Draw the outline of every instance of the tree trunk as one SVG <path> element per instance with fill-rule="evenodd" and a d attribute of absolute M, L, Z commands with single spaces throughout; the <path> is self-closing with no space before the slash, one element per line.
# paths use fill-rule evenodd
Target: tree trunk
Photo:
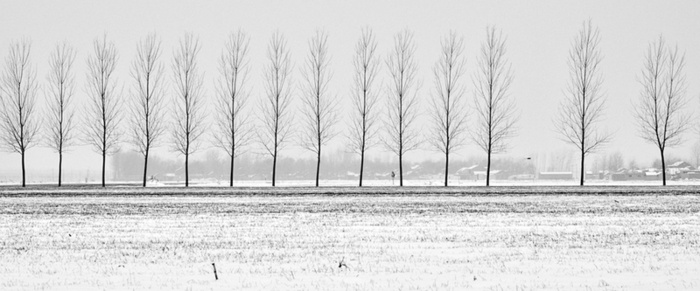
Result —
<path fill-rule="evenodd" d="M 146 187 L 147 177 L 147 167 L 148 163 L 149 149 L 147 148 L 145 152 L 144 159 L 143 179 L 143 187 Z"/>
<path fill-rule="evenodd" d="M 185 187 L 189 187 L 189 170 L 188 166 L 189 160 L 189 153 L 186 153 L 185 156 Z"/>
<path fill-rule="evenodd" d="M 580 172 L 581 170 L 580 177 L 580 186 L 582 186 L 584 185 L 585 171 L 585 153 L 583 149 L 581 152 L 581 161 Z"/>
<path fill-rule="evenodd" d="M 490 186 L 490 177 L 491 159 L 491 150 L 489 146 L 489 150 L 487 152 L 487 160 L 486 179 L 486 186 Z"/>
<path fill-rule="evenodd" d="M 319 149 L 317 155 L 317 166 L 316 175 L 315 186 L 318 187 L 319 187 L 319 179 L 320 171 L 321 153 L 321 148 L 319 144 Z"/>
<path fill-rule="evenodd" d="M 360 165 L 359 182 L 359 187 L 362 187 L 363 178 L 364 160 L 364 147 L 361 151 L 361 161 Z"/>
<path fill-rule="evenodd" d="M 21 154 L 22 173 L 22 187 L 26 187 L 26 178 L 25 161 L 25 151 L 23 150 Z"/>
<path fill-rule="evenodd" d="M 402 155 L 400 152 L 399 157 L 399 171 L 400 185 L 402 188 L 403 184 L 403 172 Z"/>
<path fill-rule="evenodd" d="M 233 187 L 234 171 L 234 156 L 232 153 L 231 157 L 230 168 L 230 187 Z M 233 151 L 232 152 L 233 154 Z"/>
<path fill-rule="evenodd" d="M 276 168 L 277 158 L 277 154 L 276 149 L 273 156 L 273 161 L 272 178 L 272 186 L 275 187 Z"/>
<path fill-rule="evenodd" d="M 58 171 L 58 187 L 61 187 L 62 185 L 62 152 L 59 152 L 59 156 Z"/>
<path fill-rule="evenodd" d="M 448 186 L 448 182 L 449 168 L 449 152 L 446 152 L 445 166 L 445 170 L 444 185 L 446 187 Z"/>
<path fill-rule="evenodd" d="M 666 173 L 665 168 L 666 170 L 665 163 L 664 151 L 662 148 L 660 151 L 661 155 L 662 173 L 663 186 L 666 186 Z"/>
<path fill-rule="evenodd" d="M 106 163 L 106 152 L 107 151 L 103 150 L 102 155 L 102 164 L 101 179 L 101 183 L 102 187 L 105 187 L 105 181 Z"/>
<path fill-rule="evenodd" d="M 235 138 L 235 134 L 233 132 L 231 133 L 232 139 L 231 146 L 231 150 L 230 175 L 230 187 L 233 187 L 234 174 L 235 168 L 235 146 L 236 142 Z M 233 121 L 233 116 L 231 118 Z"/>

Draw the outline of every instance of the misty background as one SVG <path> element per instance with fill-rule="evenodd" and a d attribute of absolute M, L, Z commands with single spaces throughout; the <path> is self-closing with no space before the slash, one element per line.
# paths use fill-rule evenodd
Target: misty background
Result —
<path fill-rule="evenodd" d="M 333 74 L 329 91 L 335 95 L 341 112 L 338 128 L 341 132 L 328 146 L 322 162 L 321 179 L 348 179 L 359 166 L 358 157 L 345 149 L 350 95 L 354 47 L 363 27 L 372 28 L 378 42 L 377 51 L 382 60 L 388 55 L 395 34 L 405 29 L 413 32 L 416 46 L 417 78 L 422 84 L 418 99 L 426 110 L 433 85 L 432 69 L 439 56 L 440 40 L 451 31 L 464 38 L 466 63 L 465 81 L 469 106 L 473 105 L 471 77 L 474 73 L 479 46 L 485 40 L 485 26 L 494 25 L 506 36 L 507 58 L 512 65 L 514 80 L 509 92 L 520 113 L 516 136 L 510 140 L 508 152 L 495 156 L 494 169 L 518 175 L 544 171 L 576 171 L 576 149 L 560 139 L 553 123 L 569 77 L 567 59 L 571 43 L 585 21 L 590 19 L 601 35 L 603 90 L 608 98 L 603 125 L 616 134 L 606 147 L 588 158 L 588 171 L 611 170 L 621 167 L 653 167 L 658 158 L 658 149 L 640 139 L 631 103 L 639 97 L 641 86 L 638 81 L 648 43 L 663 34 L 669 45 L 677 45 L 686 55 L 688 110 L 696 111 L 700 106 L 700 56 L 696 53 L 700 45 L 698 36 L 700 3 L 694 1 L 439 1 L 174 1 L 0 1 L 0 57 L 5 58 L 11 42 L 27 38 L 32 42 L 31 60 L 36 69 L 40 89 L 37 98 L 41 110 L 50 53 L 58 42 L 65 41 L 76 48 L 78 53 L 74 66 L 76 84 L 75 105 L 86 104 L 86 59 L 91 52 L 93 40 L 106 33 L 109 41 L 114 42 L 118 53 L 116 77 L 120 91 L 125 99 L 135 82 L 128 73 L 139 40 L 154 31 L 162 41 L 166 88 L 172 88 L 172 54 L 180 38 L 188 31 L 198 37 L 202 48 L 199 57 L 207 99 L 213 102 L 217 63 L 229 33 L 241 29 L 251 37 L 249 86 L 252 101 L 248 109 L 257 112 L 257 102 L 264 95 L 263 78 L 267 42 L 278 29 L 286 38 L 291 52 L 293 95 L 299 94 L 300 68 L 307 54 L 307 43 L 317 29 L 326 30 Z M 100 157 L 87 146 L 76 146 L 64 158 L 64 182 L 97 181 L 100 173 Z M 204 147 L 193 155 L 192 179 L 227 179 L 227 155 L 213 146 L 211 136 L 206 136 Z M 281 154 L 278 179 L 312 179 L 314 170 L 313 154 L 292 143 Z M 426 142 L 423 149 L 407 154 L 406 177 L 412 179 L 440 176 L 444 156 L 431 150 Z M 27 155 L 28 182 L 53 182 L 57 171 L 57 156 L 51 149 L 37 145 Z M 108 160 L 108 180 L 139 180 L 143 159 L 124 141 L 121 152 Z M 260 146 L 254 144 L 237 162 L 236 179 L 264 180 L 270 177 L 271 162 Z M 148 173 L 164 180 L 167 175 L 179 175 L 184 162 L 166 142 L 152 153 Z M 395 155 L 379 146 L 369 152 L 366 178 L 385 179 L 398 168 Z M 698 167 L 698 131 L 690 130 L 684 136 L 684 144 L 667 151 L 669 163 L 681 159 Z M 485 152 L 471 144 L 454 153 L 450 169 L 454 171 L 483 163 Z M 20 177 L 19 155 L 2 152 L 0 156 L 0 182 L 17 181 Z M 419 127 L 429 129 L 427 109 L 419 120 Z M 389 78 L 382 62 L 378 82 L 385 82 Z M 172 91 L 165 98 L 171 100 Z"/>

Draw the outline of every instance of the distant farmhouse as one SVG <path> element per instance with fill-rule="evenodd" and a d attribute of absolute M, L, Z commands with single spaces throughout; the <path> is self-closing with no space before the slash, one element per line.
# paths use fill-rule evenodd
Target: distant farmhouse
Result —
<path fill-rule="evenodd" d="M 465 167 L 461 168 L 456 172 L 458 177 L 462 180 L 486 180 L 486 166 L 473 165 L 469 167 Z M 490 174 L 490 178 L 496 180 L 500 180 L 505 178 L 500 170 L 491 169 Z"/>
<path fill-rule="evenodd" d="M 609 174 L 610 180 L 615 181 L 620 181 L 643 180 L 643 181 L 650 180 L 661 180 L 661 172 L 654 169 L 649 169 L 645 170 L 639 169 L 631 169 L 621 168 L 614 172 Z"/>
<path fill-rule="evenodd" d="M 633 169 L 621 168 L 614 171 L 587 171 L 585 179 L 590 180 L 629 181 L 656 181 L 662 179 L 662 174 L 660 169 L 651 168 L 645 169 Z M 491 178 L 497 180 L 511 179 L 520 180 L 529 179 L 558 181 L 573 180 L 578 178 L 578 174 L 571 171 L 552 171 L 538 172 L 535 178 L 532 174 L 514 173 L 510 173 L 497 169 L 491 169 Z M 700 169 L 694 167 L 689 163 L 682 161 L 678 161 L 667 166 L 667 179 L 674 180 L 700 180 Z M 476 164 L 471 166 L 461 168 L 455 172 L 457 177 L 462 180 L 473 180 L 471 181 L 485 180 L 486 172 L 485 166 Z"/>
<path fill-rule="evenodd" d="M 660 169 L 651 168 L 647 169 L 631 169 L 621 168 L 614 172 L 609 174 L 610 180 L 617 181 L 642 180 L 662 180 L 662 174 Z M 672 164 L 668 165 L 666 171 L 668 179 L 675 180 L 687 180 L 700 179 L 700 170 L 699 170 L 688 163 L 683 161 L 679 161 Z"/>
<path fill-rule="evenodd" d="M 683 161 L 679 161 L 672 164 L 667 167 L 668 174 L 671 174 L 671 179 L 677 180 L 696 179 L 700 179 L 700 171 L 696 168 L 695 168 L 690 164 Z"/>

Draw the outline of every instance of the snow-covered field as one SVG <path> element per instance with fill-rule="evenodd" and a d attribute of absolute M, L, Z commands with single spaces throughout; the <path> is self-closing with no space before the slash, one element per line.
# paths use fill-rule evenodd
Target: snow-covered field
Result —
<path fill-rule="evenodd" d="M 248 188 L 237 190 L 201 187 L 188 190 L 171 188 L 67 188 L 59 192 L 51 188 L 0 188 L 0 290 L 136 290 L 149 289 L 174 290 L 463 290 L 467 289 L 502 290 L 558 289 L 562 290 L 700 290 L 700 188 L 691 186 L 657 187 L 556 187 L 443 188 L 439 187 L 373 188 Z M 216 264 L 218 280 L 214 278 L 212 263 Z M 348 266 L 339 268 L 341 260 Z"/>

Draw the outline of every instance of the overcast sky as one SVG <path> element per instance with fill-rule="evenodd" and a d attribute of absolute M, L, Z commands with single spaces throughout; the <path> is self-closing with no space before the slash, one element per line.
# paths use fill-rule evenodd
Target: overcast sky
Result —
<path fill-rule="evenodd" d="M 370 1 L 9 1 L 1 0 L 0 5 L 0 55 L 4 60 L 11 42 L 23 38 L 32 39 L 32 61 L 37 66 L 39 82 L 45 83 L 49 53 L 59 41 L 67 41 L 79 51 L 76 62 L 77 98 L 84 99 L 86 59 L 94 39 L 105 32 L 116 45 L 119 55 L 117 74 L 126 94 L 133 82 L 127 71 L 135 54 L 136 41 L 155 31 L 163 42 L 163 59 L 169 79 L 173 48 L 186 31 L 198 35 L 202 47 L 200 58 L 208 93 L 213 93 L 213 78 L 217 76 L 216 63 L 228 34 L 240 28 L 250 35 L 251 89 L 255 99 L 263 93 L 262 68 L 265 63 L 265 48 L 273 32 L 278 29 L 287 38 L 295 66 L 294 80 L 301 80 L 299 69 L 306 55 L 306 45 L 316 29 L 327 30 L 333 76 L 331 88 L 345 108 L 349 108 L 348 94 L 351 83 L 353 48 L 364 26 L 374 29 L 379 43 L 378 51 L 383 58 L 387 55 L 395 34 L 404 29 L 413 31 L 417 48 L 416 57 L 423 86 L 420 95 L 426 105 L 432 85 L 432 67 L 437 59 L 441 39 L 451 30 L 464 37 L 467 60 L 467 90 L 472 91 L 471 79 L 479 45 L 485 38 L 485 26 L 494 24 L 507 38 L 507 57 L 512 64 L 514 82 L 510 92 L 521 112 L 517 136 L 512 139 L 509 155 L 526 157 L 542 151 L 557 151 L 574 148 L 559 139 L 552 122 L 567 83 L 567 56 L 572 40 L 588 18 L 600 29 L 601 37 L 603 87 L 608 99 L 604 125 L 617 132 L 613 141 L 602 152 L 623 151 L 627 157 L 649 162 L 658 157 L 656 149 L 639 138 L 632 114 L 632 101 L 639 97 L 641 86 L 636 82 L 642 68 L 644 52 L 649 42 L 663 34 L 670 44 L 676 44 L 686 53 L 686 71 L 691 110 L 699 109 L 700 81 L 700 1 Z M 88 148 L 78 148 L 66 157 L 66 167 L 99 167 L 99 156 L 87 153 Z M 56 157 L 50 150 L 38 147 L 29 151 L 29 168 L 54 167 Z M 0 153 L 0 171 L 19 169 L 19 155 Z M 698 140 L 697 132 L 688 131 L 683 146 L 672 150 L 671 155 L 688 156 L 690 146 Z M 409 152 L 409 158 L 440 158 L 429 151 Z M 467 146 L 460 151 L 462 157 L 482 154 L 475 146 Z M 293 146 L 281 155 L 295 155 L 304 151 Z M 175 156 L 163 146 L 157 154 Z M 332 146 L 338 148 L 344 137 L 340 135 Z M 375 155 L 391 155 L 377 148 Z M 473 103 L 471 92 L 466 97 Z"/>

